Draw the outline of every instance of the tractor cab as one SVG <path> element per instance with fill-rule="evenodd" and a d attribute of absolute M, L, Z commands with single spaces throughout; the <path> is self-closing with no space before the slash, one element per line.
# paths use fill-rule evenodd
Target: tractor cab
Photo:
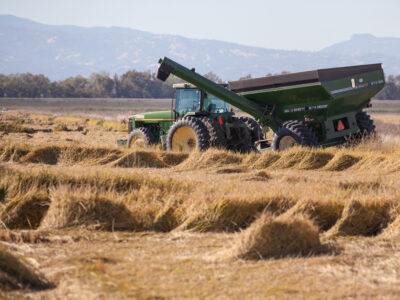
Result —
<path fill-rule="evenodd" d="M 181 118 L 189 113 L 193 113 L 200 112 L 207 114 L 222 114 L 228 112 L 228 104 L 224 101 L 213 95 L 205 92 L 195 86 L 191 84 L 182 83 L 180 84 L 174 84 L 173 86 L 176 90 L 175 110 L 177 118 Z"/>

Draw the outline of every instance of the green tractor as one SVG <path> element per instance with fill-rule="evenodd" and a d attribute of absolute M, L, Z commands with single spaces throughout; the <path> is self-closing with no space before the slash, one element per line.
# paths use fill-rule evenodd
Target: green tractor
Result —
<path fill-rule="evenodd" d="M 195 150 L 205 150 L 211 147 L 231 150 L 245 152 L 251 151 L 254 147 L 254 142 L 262 139 L 262 130 L 258 124 L 254 119 L 246 117 L 234 117 L 234 113 L 228 109 L 228 104 L 224 101 L 215 96 L 204 91 L 191 84 L 185 83 L 172 85 L 176 91 L 171 111 L 152 112 L 134 115 L 129 118 L 129 129 L 128 148 L 147 148 L 160 143 L 168 150 L 189 152 Z M 227 85 L 221 85 L 224 89 Z"/>
<path fill-rule="evenodd" d="M 129 117 L 129 131 L 128 148 L 148 147 L 161 142 L 166 149 L 176 151 L 206 150 L 211 147 L 247 152 L 253 149 L 262 149 L 282 150 L 298 145 L 314 147 L 320 146 L 325 147 L 339 145 L 351 138 L 359 139 L 375 133 L 375 127 L 373 121 L 363 109 L 370 106 L 371 98 L 382 89 L 385 83 L 381 64 L 374 64 L 317 70 L 229 82 L 229 86 L 217 84 L 196 73 L 194 69 L 190 70 L 168 58 L 160 59 L 156 77 L 164 82 L 171 73 L 189 83 L 175 85 L 176 93 L 174 104 L 170 111 L 139 114 Z M 233 112 L 228 110 L 228 103 L 253 117 L 234 117 Z M 274 133 L 273 140 L 264 140 L 264 135 L 270 128 Z"/>

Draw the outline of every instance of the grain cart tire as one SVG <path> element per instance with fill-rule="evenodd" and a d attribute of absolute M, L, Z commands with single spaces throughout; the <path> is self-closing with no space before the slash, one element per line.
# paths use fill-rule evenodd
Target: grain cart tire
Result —
<path fill-rule="evenodd" d="M 233 117 L 232 120 L 233 121 L 247 126 L 235 128 L 231 128 L 231 134 L 234 135 L 234 139 L 239 140 L 239 142 L 231 149 L 242 153 L 248 153 L 254 150 L 255 150 L 254 143 L 253 143 L 250 131 L 246 124 L 239 118 Z"/>
<path fill-rule="evenodd" d="M 363 111 L 361 111 L 356 114 L 356 118 L 357 124 L 360 129 L 360 131 L 356 136 L 356 137 L 361 138 L 374 135 L 375 133 L 375 126 L 373 121 L 370 116 L 370 115 Z"/>
<path fill-rule="evenodd" d="M 167 136 L 167 150 L 173 151 L 177 151 L 190 152 L 196 150 L 204 151 L 208 149 L 210 137 L 207 128 L 203 122 L 199 119 L 194 117 L 186 117 L 174 123 L 169 130 Z"/>
<path fill-rule="evenodd" d="M 206 116 L 199 117 L 199 119 L 204 123 L 207 128 L 210 138 L 210 147 L 225 149 L 227 144 L 226 138 L 224 133 L 221 127 L 215 119 L 210 118 Z"/>
<path fill-rule="evenodd" d="M 134 129 L 130 134 L 128 138 L 128 148 L 139 149 L 144 148 L 148 148 L 153 144 L 155 143 L 155 139 L 150 129 L 151 128 L 141 127 L 140 128 Z"/>
<path fill-rule="evenodd" d="M 253 143 L 259 140 L 262 140 L 263 138 L 263 133 L 262 129 L 256 120 L 253 119 L 248 117 L 240 117 L 239 119 L 246 124 L 250 131 L 251 136 Z"/>
<path fill-rule="evenodd" d="M 272 142 L 272 146 L 273 150 L 278 151 L 284 150 L 292 147 L 297 145 L 314 147 L 318 145 L 318 139 L 316 134 L 312 129 L 307 127 L 303 122 L 295 121 L 288 121 L 283 124 L 275 133 Z"/>

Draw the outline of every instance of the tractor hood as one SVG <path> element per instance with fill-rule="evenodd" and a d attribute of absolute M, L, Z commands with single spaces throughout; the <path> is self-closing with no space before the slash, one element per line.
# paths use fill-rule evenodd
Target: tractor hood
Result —
<path fill-rule="evenodd" d="M 169 121 L 173 120 L 173 112 L 171 112 L 170 110 L 168 111 L 149 112 L 145 113 L 137 114 L 130 117 L 132 119 L 136 121 L 156 121 L 154 122 L 161 121 Z"/>

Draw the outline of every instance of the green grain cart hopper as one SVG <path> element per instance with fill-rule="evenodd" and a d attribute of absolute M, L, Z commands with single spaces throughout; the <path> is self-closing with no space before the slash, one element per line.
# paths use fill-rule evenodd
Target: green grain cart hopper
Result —
<path fill-rule="evenodd" d="M 257 147 L 261 149 L 270 147 L 274 150 L 282 150 L 296 145 L 324 147 L 338 145 L 344 142 L 350 137 L 357 139 L 375 133 L 375 127 L 370 117 L 363 109 L 369 107 L 371 98 L 383 88 L 385 82 L 381 64 L 374 64 L 317 70 L 229 82 L 229 85 L 219 85 L 164 56 L 159 62 L 156 78 L 165 81 L 171 73 L 189 83 L 178 86 L 175 104 L 171 111 L 142 114 L 130 117 L 130 134 L 127 146 L 132 146 L 137 142 L 146 146 L 159 141 L 163 142 L 169 150 L 203 150 L 209 147 L 219 147 L 242 151 L 248 151 Z M 185 100 L 197 104 L 183 111 L 179 109 L 183 102 L 181 95 L 189 91 L 197 92 L 199 96 L 193 100 Z M 225 102 L 251 115 L 254 119 L 246 117 L 237 118 L 221 104 Z M 269 129 L 273 129 L 274 135 L 272 140 L 263 140 L 264 134 Z M 152 135 L 150 140 L 142 133 L 146 131 Z"/>

